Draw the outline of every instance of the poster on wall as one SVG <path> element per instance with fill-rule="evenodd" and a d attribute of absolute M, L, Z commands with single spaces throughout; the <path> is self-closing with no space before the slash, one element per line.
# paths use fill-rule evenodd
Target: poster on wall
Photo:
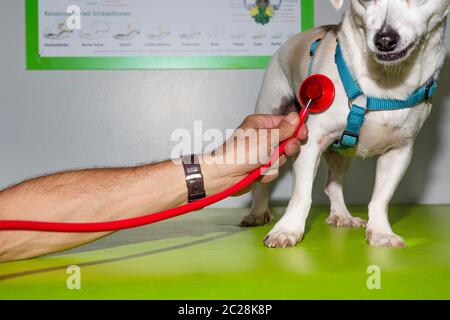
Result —
<path fill-rule="evenodd" d="M 265 68 L 270 58 L 282 44 L 291 37 L 313 25 L 313 0 L 194 0 L 188 1 L 166 0 L 27 0 L 27 69 L 202 69 L 209 68 L 232 69 Z"/>

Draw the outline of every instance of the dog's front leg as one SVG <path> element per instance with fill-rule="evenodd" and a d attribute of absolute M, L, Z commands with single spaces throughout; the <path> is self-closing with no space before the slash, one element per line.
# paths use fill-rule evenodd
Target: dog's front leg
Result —
<path fill-rule="evenodd" d="M 411 161 L 413 150 L 412 142 L 400 148 L 391 150 L 379 157 L 377 164 L 375 188 L 373 194 L 369 207 L 369 221 L 367 227 L 367 240 L 372 246 L 395 247 L 405 247 L 405 243 L 401 237 L 396 235 L 392 230 L 388 218 L 388 207 L 394 193 L 405 173 Z"/>
<path fill-rule="evenodd" d="M 327 224 L 339 227 L 365 227 L 366 221 L 351 215 L 345 203 L 343 189 L 345 175 L 349 167 L 350 158 L 333 151 L 327 151 L 324 157 L 329 168 L 328 179 L 325 189 L 325 192 L 329 198 L 331 206 L 330 215 L 326 220 Z"/>
<path fill-rule="evenodd" d="M 277 247 L 277 248 L 294 246 L 303 238 L 305 227 L 305 223 L 311 206 L 312 198 L 312 191 L 313 183 L 324 147 L 318 143 L 318 139 L 315 139 L 314 135 L 310 133 L 309 142 L 303 146 L 300 154 L 294 164 L 294 186 L 293 195 L 290 201 L 285 214 L 265 238 L 264 243 L 269 247 Z"/>

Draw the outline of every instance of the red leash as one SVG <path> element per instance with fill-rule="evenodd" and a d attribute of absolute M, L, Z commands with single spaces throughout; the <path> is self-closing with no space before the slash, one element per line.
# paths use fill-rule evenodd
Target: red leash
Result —
<path fill-rule="evenodd" d="M 198 210 L 218 202 L 237 193 L 256 181 L 260 177 L 275 163 L 284 152 L 288 141 L 297 136 L 301 128 L 305 122 L 310 112 L 322 112 L 329 108 L 334 100 L 335 92 L 334 86 L 330 79 L 323 75 L 317 74 L 306 79 L 303 83 L 300 89 L 299 98 L 302 105 L 305 106 L 300 113 L 299 125 L 294 134 L 291 138 L 281 143 L 274 153 L 271 159 L 265 164 L 251 173 L 233 186 L 221 192 L 182 206 L 135 218 L 107 222 L 91 223 L 63 223 L 49 222 L 27 221 L 0 221 L 0 230 L 21 230 L 74 233 L 85 233 L 114 231 L 132 228 L 154 223 Z"/>

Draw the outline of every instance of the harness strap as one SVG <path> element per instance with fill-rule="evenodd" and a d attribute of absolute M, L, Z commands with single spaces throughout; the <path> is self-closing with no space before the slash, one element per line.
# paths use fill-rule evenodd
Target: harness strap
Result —
<path fill-rule="evenodd" d="M 327 28 L 319 31 L 313 35 L 311 40 L 310 55 L 310 59 L 308 69 L 308 76 L 312 75 L 312 72 L 314 64 L 314 57 L 318 48 L 319 48 L 322 39 L 328 34 L 331 29 L 332 28 Z"/>
<path fill-rule="evenodd" d="M 335 57 L 335 61 L 340 77 L 348 98 L 352 101 L 363 94 L 362 90 L 357 81 L 353 77 L 345 61 L 345 60 L 340 46 L 338 42 L 336 49 Z"/>
<path fill-rule="evenodd" d="M 310 58 L 308 70 L 308 76 L 312 75 L 312 71 L 314 64 L 314 57 L 317 50 L 319 46 L 322 39 L 320 38 L 312 42 L 310 50 Z"/>
<path fill-rule="evenodd" d="M 393 100 L 381 99 L 372 97 L 368 97 L 367 102 L 367 110 L 369 111 L 392 110 L 396 110 L 408 108 L 430 99 L 433 96 L 437 89 L 437 85 L 435 81 L 429 80 L 428 82 L 413 93 L 405 100 Z"/>
<path fill-rule="evenodd" d="M 365 119 L 366 109 L 354 104 L 351 108 L 347 120 L 347 126 L 340 140 L 340 141 L 334 143 L 331 147 L 333 149 L 345 149 L 354 148 L 358 144 L 359 140 L 359 134 Z"/>

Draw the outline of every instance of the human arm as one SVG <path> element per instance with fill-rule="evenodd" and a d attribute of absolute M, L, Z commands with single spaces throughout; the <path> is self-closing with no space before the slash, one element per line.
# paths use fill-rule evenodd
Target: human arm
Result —
<path fill-rule="evenodd" d="M 69 222 L 100 222 L 131 218 L 178 206 L 186 202 L 187 196 L 187 189 L 181 162 L 178 160 L 127 168 L 92 169 L 59 173 L 29 180 L 0 192 L 0 220 L 23 220 Z M 0 261 L 8 261 L 28 258 L 61 251 L 87 243 L 108 235 L 110 233 L 55 233 L 27 231 L 0 231 Z M 213 153 L 201 156 L 201 164 L 207 195 L 214 194 L 227 188 L 241 179 L 251 171 L 258 167 L 263 163 L 222 163 L 216 160 L 222 155 L 230 153 L 225 146 Z M 286 116 L 249 116 L 241 127 L 244 131 L 264 129 L 280 130 L 280 139 L 291 137 L 298 124 L 298 117 L 291 115 L 290 119 L 292 123 L 287 122 Z M 300 139 L 292 139 L 288 145 L 286 153 L 290 155 L 300 150 Z M 252 152 L 254 145 L 237 147 L 236 154 L 247 154 Z M 270 141 L 267 147 L 269 154 L 280 141 Z M 273 180 L 277 175 L 263 177 L 264 183 Z M 299 136 L 302 140 L 307 135 L 304 129 Z M 282 157 L 281 164 L 287 159 Z"/>

